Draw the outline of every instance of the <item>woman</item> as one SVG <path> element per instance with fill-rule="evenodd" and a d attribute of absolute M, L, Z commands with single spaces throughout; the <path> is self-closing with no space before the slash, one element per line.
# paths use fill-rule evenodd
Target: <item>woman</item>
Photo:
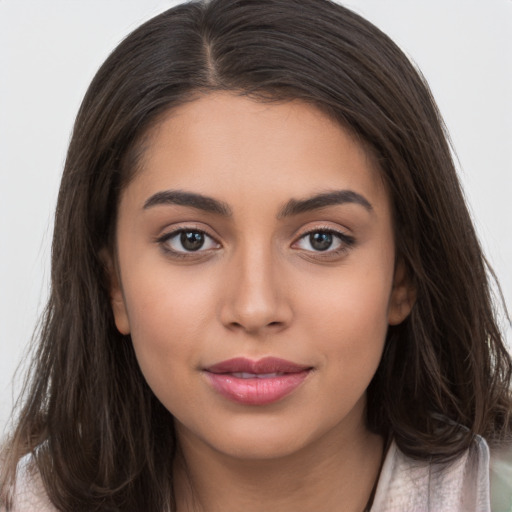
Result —
<path fill-rule="evenodd" d="M 510 437 L 510 359 L 495 321 L 484 261 L 454 170 L 439 114 L 426 85 L 398 48 L 375 27 L 344 8 L 323 0 L 218 1 L 182 5 L 150 20 L 121 43 L 95 76 L 78 114 L 59 195 L 52 258 L 52 290 L 27 399 L 14 435 L 5 450 L 2 493 L 7 498 L 16 476 L 13 503 L 21 510 L 36 506 L 64 510 L 404 510 L 490 510 L 489 445 L 498 447 L 492 461 L 508 460 L 504 442 Z M 500 488 L 492 497 L 507 502 L 508 490 Z"/>

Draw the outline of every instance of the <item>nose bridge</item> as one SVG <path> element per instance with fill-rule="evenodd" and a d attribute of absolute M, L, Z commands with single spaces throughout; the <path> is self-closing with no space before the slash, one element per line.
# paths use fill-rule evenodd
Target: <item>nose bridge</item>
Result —
<path fill-rule="evenodd" d="M 257 240 L 253 238 L 240 244 L 234 252 L 228 273 L 226 287 L 227 295 L 223 304 L 222 321 L 226 326 L 241 328 L 248 332 L 254 332 L 267 329 L 273 329 L 286 326 L 291 318 L 291 309 L 286 294 L 282 276 L 279 271 L 279 262 L 273 246 L 264 240 Z"/>

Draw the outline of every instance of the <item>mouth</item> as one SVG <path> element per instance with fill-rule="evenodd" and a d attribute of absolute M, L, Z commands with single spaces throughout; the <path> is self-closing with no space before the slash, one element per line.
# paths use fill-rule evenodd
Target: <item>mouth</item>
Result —
<path fill-rule="evenodd" d="M 245 405 L 265 405 L 278 401 L 292 393 L 300 386 L 312 371 L 312 367 L 298 364 L 274 357 L 268 357 L 255 361 L 244 358 L 236 358 L 220 362 L 203 370 L 208 382 L 216 392 L 228 400 Z"/>

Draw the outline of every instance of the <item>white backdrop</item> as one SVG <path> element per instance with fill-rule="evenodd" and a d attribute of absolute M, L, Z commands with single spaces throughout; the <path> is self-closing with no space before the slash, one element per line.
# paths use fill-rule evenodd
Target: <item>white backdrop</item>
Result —
<path fill-rule="evenodd" d="M 177 3 L 170 0 L 0 0 L 0 435 L 7 422 L 18 385 L 12 379 L 47 297 L 53 209 L 73 120 L 82 97 L 97 68 L 121 39 L 143 21 Z M 391 36 L 419 66 L 428 80 L 449 128 L 459 159 L 463 184 L 486 252 L 500 280 L 508 305 L 512 308 L 512 219 L 510 200 L 512 190 L 512 0 L 431 0 L 427 2 L 413 2 L 409 0 L 347 0 L 344 4 L 368 18 Z M 512 338 L 508 328 L 509 343 Z"/>

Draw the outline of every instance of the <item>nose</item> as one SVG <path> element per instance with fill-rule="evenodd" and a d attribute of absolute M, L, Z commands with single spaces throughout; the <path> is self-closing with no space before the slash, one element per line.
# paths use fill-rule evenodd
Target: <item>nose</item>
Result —
<path fill-rule="evenodd" d="M 238 330 L 254 335 L 259 335 L 280 331 L 288 327 L 293 317 L 293 313 L 284 276 L 279 270 L 270 250 L 257 249 L 253 247 L 240 252 L 230 264 L 227 274 L 220 311 L 220 319 L 224 326 L 231 330 Z"/>

